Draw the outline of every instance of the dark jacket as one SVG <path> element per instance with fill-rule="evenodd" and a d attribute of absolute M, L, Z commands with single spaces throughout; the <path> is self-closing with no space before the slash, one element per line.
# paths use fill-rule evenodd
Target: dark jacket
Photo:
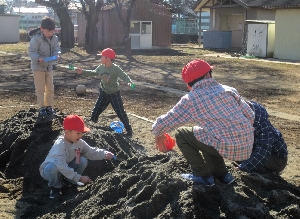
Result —
<path fill-rule="evenodd" d="M 268 119 L 268 114 L 265 108 L 260 104 L 253 101 L 249 101 L 251 106 L 255 113 L 255 120 L 253 125 L 254 129 L 254 143 L 252 153 L 249 159 L 240 163 L 239 168 L 240 169 L 247 172 L 255 171 L 259 169 L 259 167 L 263 166 L 266 161 L 273 155 L 277 157 L 286 157 L 288 154 L 287 146 L 282 135 L 279 130 L 278 130 L 272 125 Z"/>

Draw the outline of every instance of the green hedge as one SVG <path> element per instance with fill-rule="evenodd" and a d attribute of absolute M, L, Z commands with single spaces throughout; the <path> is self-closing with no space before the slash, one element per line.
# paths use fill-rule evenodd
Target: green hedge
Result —
<path fill-rule="evenodd" d="M 198 42 L 198 37 L 199 39 L 198 35 L 192 34 L 172 34 L 172 44 L 185 44 L 190 43 L 197 44 Z"/>

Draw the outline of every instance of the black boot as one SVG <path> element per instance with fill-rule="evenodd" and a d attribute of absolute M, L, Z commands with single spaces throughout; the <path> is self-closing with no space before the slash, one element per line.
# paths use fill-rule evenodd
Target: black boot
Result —
<path fill-rule="evenodd" d="M 125 128 L 127 133 L 126 132 L 125 137 L 131 138 L 133 133 L 132 131 L 132 127 L 130 126 L 129 126 Z"/>
<path fill-rule="evenodd" d="M 92 115 L 90 119 L 90 121 L 95 122 L 93 123 L 97 123 L 98 119 L 97 119 Z"/>

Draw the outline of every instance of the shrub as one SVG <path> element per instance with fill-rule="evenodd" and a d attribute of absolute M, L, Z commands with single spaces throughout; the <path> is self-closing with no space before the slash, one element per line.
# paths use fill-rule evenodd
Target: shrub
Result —
<path fill-rule="evenodd" d="M 29 40 L 29 38 L 27 32 L 24 30 L 19 30 L 20 38 L 20 42 L 28 42 Z"/>

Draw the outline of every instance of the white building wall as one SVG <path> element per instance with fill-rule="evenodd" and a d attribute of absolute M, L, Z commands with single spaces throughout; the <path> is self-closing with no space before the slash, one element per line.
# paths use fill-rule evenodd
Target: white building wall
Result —
<path fill-rule="evenodd" d="M 0 43 L 17 43 L 20 41 L 19 26 L 19 16 L 17 15 L 0 15 Z"/>
<path fill-rule="evenodd" d="M 275 22 L 276 27 L 275 32 L 275 41 L 274 58 L 284 59 L 295 60 L 300 60 L 300 9 L 276 9 Z"/>
<path fill-rule="evenodd" d="M 19 24 L 19 28 L 24 30 L 28 31 L 31 29 L 33 29 L 39 27 L 44 16 L 49 16 L 49 12 L 47 8 L 45 7 L 37 7 L 33 8 L 29 7 L 13 7 L 13 9 L 12 14 L 16 15 L 20 15 Z"/>

